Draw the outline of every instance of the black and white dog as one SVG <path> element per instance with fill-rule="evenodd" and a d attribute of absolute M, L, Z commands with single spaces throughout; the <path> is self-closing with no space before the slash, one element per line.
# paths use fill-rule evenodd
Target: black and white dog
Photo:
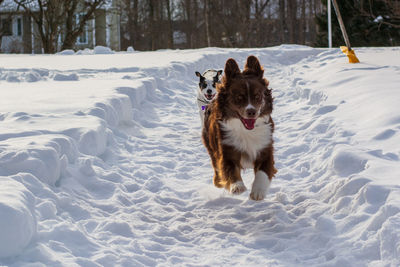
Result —
<path fill-rule="evenodd" d="M 220 83 L 222 75 L 221 75 L 223 71 L 221 70 L 207 69 L 202 75 L 197 71 L 195 72 L 196 76 L 200 78 L 199 83 L 199 87 L 197 97 L 197 102 L 199 110 L 200 117 L 203 125 L 204 121 L 204 113 L 206 108 L 217 95 L 216 87 L 218 82 Z"/>

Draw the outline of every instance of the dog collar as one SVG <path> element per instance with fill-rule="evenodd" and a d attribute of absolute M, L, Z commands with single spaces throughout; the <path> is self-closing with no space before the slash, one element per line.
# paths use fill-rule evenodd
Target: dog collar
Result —
<path fill-rule="evenodd" d="M 203 106 L 205 105 L 201 106 L 202 110 L 204 111 L 205 110 L 207 106 Z"/>

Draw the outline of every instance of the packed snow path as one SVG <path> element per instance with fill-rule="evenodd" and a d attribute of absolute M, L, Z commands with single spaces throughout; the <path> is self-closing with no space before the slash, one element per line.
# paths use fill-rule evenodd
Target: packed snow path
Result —
<path fill-rule="evenodd" d="M 52 56 L 66 64 L 62 66 L 40 64 L 25 56 L 27 66 L 0 66 L 0 87 L 13 91 L 2 92 L 0 112 L 0 233 L 7 238 L 0 240 L 0 264 L 11 266 L 75 266 L 320 266 L 362 266 L 395 265 L 400 263 L 400 189 L 398 185 L 400 166 L 400 120 L 396 107 L 400 103 L 399 92 L 392 93 L 400 83 L 399 49 L 364 49 L 357 54 L 368 63 L 349 66 L 338 49 L 328 50 L 296 46 L 281 46 L 268 49 L 212 49 L 107 55 L 95 62 L 87 62 L 91 55 L 81 62 L 80 55 Z M 275 99 L 273 116 L 276 126 L 274 137 L 277 173 L 265 201 L 250 201 L 249 190 L 238 197 L 212 186 L 212 170 L 209 158 L 201 142 L 200 120 L 195 102 L 198 81 L 194 73 L 210 68 L 222 69 L 227 58 L 234 57 L 241 67 L 249 54 L 257 56 L 263 65 Z M 392 96 L 366 104 L 363 98 L 376 99 L 376 91 L 368 89 L 381 83 L 369 77 L 386 77 L 384 91 Z M 386 64 L 366 60 L 374 52 L 386 55 Z M 253 178 L 252 170 L 243 171 L 245 184 L 249 189 Z M 371 111 L 382 105 L 388 109 L 371 115 Z M 370 118 L 375 116 L 382 118 L 381 124 Z M 34 90 L 38 94 L 32 95 L 25 90 Z M 110 66 L 104 66 L 104 59 L 108 60 Z"/>

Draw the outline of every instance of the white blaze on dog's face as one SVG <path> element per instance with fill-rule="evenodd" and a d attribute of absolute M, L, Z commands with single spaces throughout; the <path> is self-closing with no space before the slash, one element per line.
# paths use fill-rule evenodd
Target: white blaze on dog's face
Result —
<path fill-rule="evenodd" d="M 216 88 L 217 85 L 220 81 L 220 77 L 222 73 L 222 70 L 217 70 L 219 71 L 213 70 L 207 70 L 202 75 L 198 72 L 196 72 L 196 77 L 197 75 L 200 79 L 199 84 L 199 92 L 201 96 L 203 96 L 205 100 L 210 101 L 215 97 L 217 93 Z"/>

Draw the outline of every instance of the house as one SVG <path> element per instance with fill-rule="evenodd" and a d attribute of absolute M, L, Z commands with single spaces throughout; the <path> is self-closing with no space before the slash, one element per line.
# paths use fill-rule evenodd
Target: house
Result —
<path fill-rule="evenodd" d="M 26 12 L 22 9 L 17 10 L 16 4 L 11 0 L 5 0 L 0 6 L 0 52 L 5 53 L 43 53 L 42 44 L 39 34 L 37 25 Z M 120 17 L 117 0 L 112 0 L 106 7 L 96 10 L 93 18 L 87 22 L 83 33 L 78 38 L 75 45 L 76 50 L 87 48 L 92 48 L 99 45 L 108 47 L 116 51 L 120 50 Z M 60 50 L 63 34 L 62 29 L 58 39 L 57 50 Z M 79 20 L 79 13 L 76 16 L 77 23 Z"/>

